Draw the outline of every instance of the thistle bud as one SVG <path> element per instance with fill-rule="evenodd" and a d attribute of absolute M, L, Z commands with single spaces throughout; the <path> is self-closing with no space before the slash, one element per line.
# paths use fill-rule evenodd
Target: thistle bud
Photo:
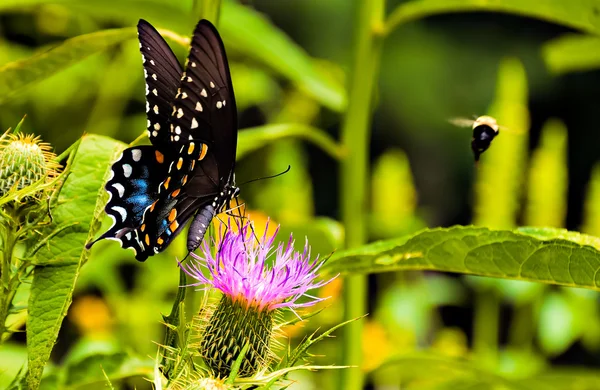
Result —
<path fill-rule="evenodd" d="M 51 151 L 50 145 L 41 141 L 40 137 L 35 137 L 32 135 L 25 135 L 21 133 L 11 134 L 5 133 L 0 140 L 0 197 L 3 197 L 11 193 L 31 187 L 31 191 L 22 196 L 21 200 L 39 199 L 41 195 L 41 190 L 36 191 L 35 184 L 38 183 L 45 184 L 45 179 L 50 180 L 56 177 L 58 165 L 55 161 L 56 156 Z"/>

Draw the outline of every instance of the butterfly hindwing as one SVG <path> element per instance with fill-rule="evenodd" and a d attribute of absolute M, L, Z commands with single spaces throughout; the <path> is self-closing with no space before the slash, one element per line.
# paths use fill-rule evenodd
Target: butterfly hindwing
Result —
<path fill-rule="evenodd" d="M 138 24 L 138 36 L 144 69 L 146 102 L 147 124 L 148 135 L 151 142 L 160 149 L 164 150 L 168 143 L 169 131 L 169 120 L 173 101 L 178 89 L 183 70 L 176 57 L 166 42 L 153 26 L 141 18 Z"/>
<path fill-rule="evenodd" d="M 98 239 L 110 238 L 119 240 L 124 248 L 133 247 L 138 253 L 139 247 L 129 233 L 141 224 L 145 210 L 159 197 L 158 190 L 159 184 L 167 174 L 168 167 L 164 159 L 164 155 L 153 146 L 147 145 L 132 147 L 124 150 L 120 157 L 114 162 L 111 168 L 111 175 L 104 188 L 109 194 L 109 199 L 105 207 L 105 211 L 113 221 L 111 228 Z M 93 244 L 89 243 L 88 248 Z"/>

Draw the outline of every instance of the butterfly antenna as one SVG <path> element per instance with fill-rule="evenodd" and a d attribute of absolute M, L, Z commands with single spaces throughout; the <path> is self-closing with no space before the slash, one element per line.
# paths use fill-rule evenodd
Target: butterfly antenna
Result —
<path fill-rule="evenodd" d="M 288 165 L 287 169 L 277 174 L 269 176 L 262 177 L 250 180 L 240 184 L 240 186 L 253 182 L 266 179 L 270 179 L 275 178 L 284 174 L 285 174 L 291 170 L 291 165 Z"/>

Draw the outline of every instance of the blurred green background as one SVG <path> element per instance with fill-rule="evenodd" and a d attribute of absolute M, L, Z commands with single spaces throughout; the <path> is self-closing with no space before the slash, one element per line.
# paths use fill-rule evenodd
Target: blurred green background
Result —
<path fill-rule="evenodd" d="M 372 240 L 394 237 L 428 227 L 473 223 L 494 228 L 510 228 L 520 225 L 564 227 L 600 236 L 600 182 L 598 112 L 600 105 L 600 62 L 584 55 L 600 51 L 598 40 L 586 47 L 576 31 L 552 23 L 508 14 L 478 12 L 435 16 L 402 25 L 386 39 L 376 89 L 370 148 L 371 174 L 369 209 L 369 236 Z M 425 273 L 370 275 L 364 370 L 370 373 L 368 386 L 407 386 L 402 388 L 443 388 L 430 377 L 452 379 L 450 388 L 465 388 L 477 375 L 423 355 L 375 369 L 393 354 L 431 351 L 446 357 L 477 357 L 487 373 L 521 379 L 555 365 L 554 373 L 571 366 L 600 369 L 600 316 L 597 293 L 528 283 Z M 133 36 L 0 100 L 0 129 L 14 127 L 25 113 L 24 131 L 38 133 L 60 153 L 86 132 L 107 135 L 129 143 L 145 131 L 144 81 L 137 41 Z M 54 365 L 63 365 L 85 351 L 130 352 L 143 357 L 155 354 L 153 341 L 161 341 L 160 313 L 168 313 L 179 277 L 171 258 L 182 251 L 182 238 L 167 251 L 142 265 L 114 242 L 98 244 L 82 271 L 75 298 L 53 354 Z M 282 226 L 282 234 L 307 235 L 318 254 L 342 248 L 343 230 L 339 224 L 338 163 L 314 145 L 292 137 L 266 145 L 238 160 L 237 183 L 293 168 L 284 176 L 241 187 L 250 214 L 260 219 L 270 216 Z M 0 0 L 0 66 L 40 53 L 69 38 L 110 28 L 133 27 L 141 17 L 158 26 L 188 37 L 196 20 L 193 0 L 87 1 L 38 2 Z M 321 128 L 337 140 L 343 103 L 292 71 L 260 52 L 262 47 L 243 46 L 243 27 L 232 22 L 221 30 L 230 59 L 241 129 L 267 124 L 294 123 Z M 239 7 L 261 15 L 301 50 L 322 80 L 341 89 L 353 54 L 354 3 L 346 0 L 258 0 L 241 3 L 225 3 L 221 24 L 240 15 Z M 508 131 L 502 131 L 476 168 L 470 149 L 471 131 L 448 124 L 448 118 L 492 114 Z M 288 331 L 293 340 L 320 326 L 341 321 L 340 280 L 323 291 L 331 306 L 305 328 Z M 21 344 L 25 336 L 17 335 L 2 355 L 16 356 L 0 377 L 4 384 L 25 357 Z M 297 388 L 330 388 L 336 373 L 301 374 Z M 338 339 L 320 345 L 318 364 L 340 363 Z M 186 49 L 169 41 L 181 60 Z M 128 380 L 129 386 L 148 386 L 140 378 Z M 401 2 L 388 1 L 390 11 Z"/>

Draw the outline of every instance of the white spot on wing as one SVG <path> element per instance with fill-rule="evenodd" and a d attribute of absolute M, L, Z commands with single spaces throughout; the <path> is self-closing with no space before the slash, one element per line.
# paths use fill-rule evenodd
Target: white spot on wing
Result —
<path fill-rule="evenodd" d="M 203 88 L 201 92 L 201 96 L 206 97 L 207 97 L 207 94 L 206 89 Z"/>
<path fill-rule="evenodd" d="M 177 135 L 174 137 L 174 141 L 179 141 L 180 138 L 179 135 Z"/>
<path fill-rule="evenodd" d="M 183 92 L 181 95 L 181 99 L 186 99 L 188 95 L 186 94 L 188 93 Z"/>
<path fill-rule="evenodd" d="M 182 109 L 180 107 L 177 111 L 177 118 L 179 118 L 183 117 L 184 114 Z"/>
<path fill-rule="evenodd" d="M 152 78 L 155 80 L 157 80 L 157 75 L 156 74 L 152 74 Z"/>
<path fill-rule="evenodd" d="M 175 127 L 175 133 L 177 134 L 181 134 L 181 130 L 180 126 L 176 126 L 178 127 Z"/>
<path fill-rule="evenodd" d="M 152 133 L 153 136 L 156 137 L 158 136 L 158 133 L 155 129 Z"/>
<path fill-rule="evenodd" d="M 215 88 L 215 84 L 211 81 L 210 83 L 210 87 L 213 88 Z"/>
<path fill-rule="evenodd" d="M 221 101 L 217 101 L 216 105 L 217 109 L 223 108 L 222 107 L 222 103 Z"/>
<path fill-rule="evenodd" d="M 132 168 L 131 165 L 128 164 L 124 164 L 122 167 L 124 172 L 124 176 L 127 178 L 129 178 L 132 172 Z"/>
<path fill-rule="evenodd" d="M 156 114 L 160 113 L 159 112 L 159 109 L 157 105 L 154 105 L 153 110 L 155 113 Z"/>
<path fill-rule="evenodd" d="M 139 149 L 135 149 L 131 150 L 133 160 L 136 162 L 140 161 L 142 154 L 141 150 Z"/>
<path fill-rule="evenodd" d="M 191 127 L 191 129 L 194 129 L 198 127 L 198 123 L 196 119 L 197 118 L 192 118 Z"/>
<path fill-rule="evenodd" d="M 119 195 L 119 197 L 123 197 L 125 190 L 124 186 L 122 184 L 118 183 L 114 183 L 113 185 L 112 183 L 113 189 L 114 187 L 117 191 Z"/>
<path fill-rule="evenodd" d="M 203 108 L 200 102 L 197 102 L 195 108 L 196 111 L 198 111 L 202 112 L 203 110 Z"/>
<path fill-rule="evenodd" d="M 158 96 L 158 92 L 156 88 L 152 90 L 153 94 L 156 96 Z"/>
<path fill-rule="evenodd" d="M 154 129 L 156 130 L 160 130 L 160 125 L 159 123 L 155 123 L 154 125 Z"/>
<path fill-rule="evenodd" d="M 150 63 L 153 65 L 155 65 L 155 62 L 152 60 L 150 60 Z"/>
<path fill-rule="evenodd" d="M 119 206 L 114 206 L 113 205 L 112 210 L 118 212 L 120 215 L 122 219 L 122 221 L 125 221 L 127 217 L 127 212 L 123 207 Z"/>

